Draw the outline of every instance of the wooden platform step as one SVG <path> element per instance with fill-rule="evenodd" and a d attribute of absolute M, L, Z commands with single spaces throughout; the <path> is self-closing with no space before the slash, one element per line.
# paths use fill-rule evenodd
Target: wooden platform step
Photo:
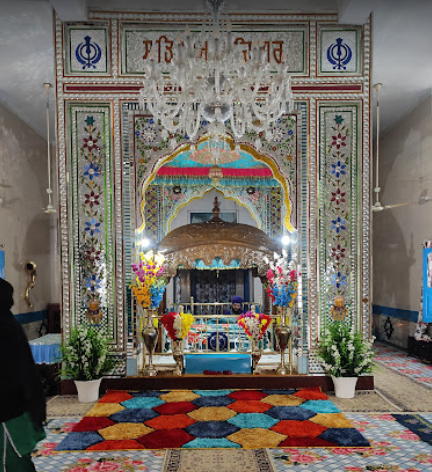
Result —
<path fill-rule="evenodd" d="M 334 391 L 333 383 L 330 377 L 322 375 L 315 376 L 303 375 L 280 376 L 275 373 L 267 373 L 259 375 L 192 375 L 175 376 L 170 373 L 160 372 L 156 377 L 146 377 L 142 376 L 115 378 L 104 378 L 101 385 L 101 393 L 105 393 L 107 389 L 126 390 L 167 390 L 190 389 L 205 389 L 209 390 L 230 388 L 231 389 L 278 389 L 320 387 L 324 391 Z M 374 376 L 361 376 L 357 383 L 356 390 L 374 390 Z M 61 384 L 61 394 L 76 394 L 76 389 L 72 380 L 63 380 Z"/>

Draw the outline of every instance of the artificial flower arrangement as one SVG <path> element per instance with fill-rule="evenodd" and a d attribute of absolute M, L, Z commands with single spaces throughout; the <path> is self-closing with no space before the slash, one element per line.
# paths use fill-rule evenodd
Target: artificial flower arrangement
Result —
<path fill-rule="evenodd" d="M 108 355 L 109 351 L 107 338 L 95 327 L 85 323 L 76 328 L 72 329 L 70 337 L 62 346 L 62 356 L 63 366 L 60 374 L 62 378 L 68 378 L 79 381 L 95 380 L 110 372 L 113 368 L 115 363 L 112 357 Z"/>
<path fill-rule="evenodd" d="M 327 373 L 335 377 L 356 377 L 367 373 L 371 373 L 373 365 L 373 360 L 374 352 L 372 347 L 373 337 L 371 341 L 363 339 L 361 333 L 357 332 L 342 322 L 334 322 L 325 332 L 324 336 L 320 341 L 320 346 L 318 354 L 322 365 Z"/>
<path fill-rule="evenodd" d="M 275 262 L 273 263 L 266 259 L 266 262 L 269 263 L 270 267 L 267 273 L 268 284 L 266 286 L 266 290 L 272 301 L 273 305 L 288 307 L 293 307 L 297 293 L 297 284 L 296 261 L 295 256 L 288 262 L 284 255 L 280 256 L 275 253 Z"/>
<path fill-rule="evenodd" d="M 179 313 L 175 312 L 170 312 L 166 314 L 161 317 L 161 321 L 168 333 L 171 339 L 177 341 L 181 340 L 187 337 L 189 331 L 194 321 L 194 318 L 192 314 L 181 311 Z"/>
<path fill-rule="evenodd" d="M 132 291 L 138 303 L 145 309 L 149 308 L 154 309 L 158 308 L 166 287 L 165 270 L 164 262 L 165 258 L 160 253 L 156 253 L 150 251 L 146 253 L 140 253 L 140 263 L 131 265 L 136 277 L 135 283 L 130 284 Z"/>
<path fill-rule="evenodd" d="M 257 313 L 253 310 L 240 315 L 237 319 L 238 325 L 244 329 L 246 335 L 251 339 L 258 342 L 263 336 L 272 321 L 271 316 L 263 313 Z"/>

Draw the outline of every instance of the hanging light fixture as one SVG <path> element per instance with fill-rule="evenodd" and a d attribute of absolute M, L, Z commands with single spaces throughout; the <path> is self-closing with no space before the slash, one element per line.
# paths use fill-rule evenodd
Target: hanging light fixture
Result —
<path fill-rule="evenodd" d="M 247 131 L 264 132 L 267 140 L 272 140 L 272 128 L 279 118 L 289 111 L 291 97 L 290 78 L 287 72 L 288 67 L 285 55 L 281 52 L 279 61 L 272 65 L 267 59 L 268 52 L 263 37 L 252 42 L 249 49 L 244 48 L 245 44 L 234 40 L 230 22 L 221 13 L 225 0 L 206 0 L 211 14 L 204 22 L 200 32 L 193 32 L 187 27 L 183 37 L 179 35 L 173 50 L 173 59 L 169 62 L 159 61 L 157 47 L 152 47 L 149 54 L 150 59 L 145 68 L 145 75 L 140 96 L 141 103 L 165 127 L 162 136 L 165 140 L 168 136 L 168 132 L 185 134 L 194 140 L 203 121 L 209 122 L 208 131 L 214 135 L 222 133 L 227 122 L 236 138 L 241 138 Z"/>
<path fill-rule="evenodd" d="M 220 185 L 220 179 L 223 179 L 223 171 L 221 167 L 219 167 L 219 161 L 221 149 L 219 146 L 216 146 L 213 152 L 214 162 L 213 166 L 210 168 L 209 173 L 208 175 L 211 180 L 211 185 L 215 187 Z"/>
<path fill-rule="evenodd" d="M 43 83 L 44 87 L 47 93 L 46 119 L 47 125 L 47 155 L 48 177 L 48 187 L 46 191 L 48 195 L 48 204 L 44 211 L 46 213 L 50 214 L 57 213 L 52 203 L 52 197 L 53 191 L 51 187 L 51 167 L 50 144 L 50 124 L 49 101 L 49 92 L 52 85 L 49 83 Z"/>

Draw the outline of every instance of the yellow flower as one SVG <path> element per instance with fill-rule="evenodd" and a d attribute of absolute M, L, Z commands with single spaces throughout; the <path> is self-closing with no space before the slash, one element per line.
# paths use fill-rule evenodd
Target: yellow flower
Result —
<path fill-rule="evenodd" d="M 181 334 L 181 339 L 186 338 L 189 331 L 194 321 L 194 318 L 192 314 L 188 313 L 182 313 L 181 316 L 182 321 Z"/>

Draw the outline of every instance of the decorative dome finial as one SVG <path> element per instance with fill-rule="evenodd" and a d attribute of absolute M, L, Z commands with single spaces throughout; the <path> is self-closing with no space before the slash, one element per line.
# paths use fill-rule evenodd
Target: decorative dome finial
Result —
<path fill-rule="evenodd" d="M 218 204 L 218 200 L 217 195 L 214 200 L 214 207 L 212 211 L 213 213 L 213 219 L 219 219 L 220 209 Z"/>

